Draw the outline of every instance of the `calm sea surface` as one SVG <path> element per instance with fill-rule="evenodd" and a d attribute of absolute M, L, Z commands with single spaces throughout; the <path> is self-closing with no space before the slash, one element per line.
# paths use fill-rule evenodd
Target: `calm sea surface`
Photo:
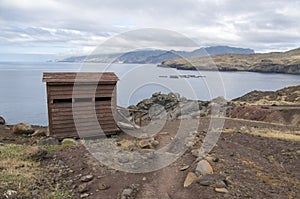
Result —
<path fill-rule="evenodd" d="M 167 93 L 170 92 L 178 92 L 184 97 L 192 99 L 209 100 L 218 96 L 223 96 L 227 99 L 233 99 L 253 90 L 276 90 L 288 86 L 300 84 L 300 75 L 274 74 L 270 74 L 247 72 L 224 72 L 202 71 L 187 71 L 156 67 L 156 65 L 146 64 L 141 65 L 137 64 L 115 64 L 111 65 L 103 64 L 54 63 L 3 63 L 0 63 L 0 115 L 4 117 L 9 125 L 20 122 L 26 122 L 39 125 L 47 125 L 46 91 L 45 87 L 45 83 L 42 83 L 42 76 L 43 72 L 86 71 L 112 71 L 116 73 L 120 80 L 118 83 L 117 91 L 118 105 L 125 106 L 135 104 L 142 99 L 150 97 L 152 93 L 157 92 Z M 170 75 L 176 76 L 180 78 L 169 78 Z M 205 76 L 203 77 L 192 77 L 194 76 Z M 181 77 L 184 75 L 189 78 Z"/>

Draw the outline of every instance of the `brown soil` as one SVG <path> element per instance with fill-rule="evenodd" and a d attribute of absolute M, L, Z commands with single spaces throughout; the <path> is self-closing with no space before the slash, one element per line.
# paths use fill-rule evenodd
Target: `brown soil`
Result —
<path fill-rule="evenodd" d="M 197 159 L 188 151 L 175 162 L 167 167 L 160 170 L 148 173 L 134 174 L 113 170 L 95 160 L 83 145 L 69 147 L 49 153 L 45 159 L 41 161 L 41 166 L 44 170 L 44 177 L 40 183 L 47 183 L 54 187 L 59 184 L 72 192 L 72 198 L 80 198 L 77 187 L 81 184 L 80 177 L 89 174 L 94 175 L 94 179 L 89 183 L 89 198 L 117 198 L 124 188 L 131 186 L 133 184 L 138 184 L 138 190 L 135 198 L 139 199 L 166 198 L 168 196 L 173 199 L 190 198 L 188 199 L 209 198 L 297 198 L 300 194 L 300 161 L 299 157 L 300 147 L 300 142 L 295 142 L 261 137 L 245 133 L 239 133 L 241 128 L 263 128 L 276 129 L 280 131 L 290 130 L 291 131 L 299 131 L 300 127 L 230 119 L 226 119 L 224 129 L 237 129 L 232 133 L 223 133 L 216 144 L 210 155 L 220 160 L 216 162 L 211 162 L 215 173 L 223 173 L 227 178 L 229 183 L 228 187 L 229 193 L 224 194 L 215 192 L 213 187 L 202 186 L 196 183 L 193 184 L 187 188 L 183 188 L 183 183 L 188 172 L 195 171 L 196 164 L 193 162 Z M 13 143 L 31 145 L 35 145 L 36 141 L 43 138 L 30 138 L 13 135 L 10 129 L 5 126 L 0 126 L 1 143 Z M 168 132 L 168 134 L 159 134 L 156 138 L 160 143 L 160 147 L 170 141 L 170 138 L 175 136 L 178 126 L 178 121 L 168 121 L 161 132 Z M 200 119 L 199 131 L 204 134 L 209 124 L 209 119 Z M 98 189 L 103 184 L 108 185 L 110 188 L 103 190 Z M 188 169 L 184 171 L 179 170 L 185 165 L 191 165 Z M 128 137 L 127 135 L 120 135 L 120 139 L 124 139 Z M 1 192 L 0 198 L 4 195 Z"/>
<path fill-rule="evenodd" d="M 242 105 L 237 105 L 233 107 L 229 114 L 231 118 L 240 118 L 250 120 L 269 122 L 275 123 L 279 123 L 287 125 L 300 125 L 300 110 L 299 106 L 260 106 Z"/>
<path fill-rule="evenodd" d="M 287 87 L 276 91 L 259 91 L 255 90 L 248 93 L 243 96 L 240 97 L 233 100 L 235 102 L 243 102 L 248 104 L 273 105 L 299 105 L 300 103 L 300 85 L 296 86 Z"/>

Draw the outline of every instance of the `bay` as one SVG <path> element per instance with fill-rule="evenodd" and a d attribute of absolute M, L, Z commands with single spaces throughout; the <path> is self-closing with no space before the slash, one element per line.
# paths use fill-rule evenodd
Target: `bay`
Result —
<path fill-rule="evenodd" d="M 178 92 L 183 96 L 190 99 L 210 100 L 218 96 L 223 96 L 229 100 L 243 95 L 253 90 L 269 90 L 273 91 L 287 86 L 300 85 L 300 80 L 299 75 L 245 72 L 228 72 L 206 71 L 188 71 L 157 67 L 153 64 L 117 64 L 87 63 L 83 64 L 77 63 L 57 63 L 53 62 L 41 63 L 1 62 L 0 67 L 0 115 L 4 117 L 9 125 L 20 122 L 26 122 L 38 125 L 48 125 L 47 116 L 46 85 L 42 81 L 42 76 L 43 72 L 81 72 L 90 71 L 88 72 L 110 71 L 115 72 L 120 79 L 117 85 L 117 103 L 121 106 L 127 106 L 138 102 L 143 99 L 148 98 L 155 92 L 169 93 L 170 92 Z"/>

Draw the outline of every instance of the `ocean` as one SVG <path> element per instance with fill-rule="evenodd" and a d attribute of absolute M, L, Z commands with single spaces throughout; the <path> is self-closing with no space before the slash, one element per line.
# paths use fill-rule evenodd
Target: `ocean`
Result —
<path fill-rule="evenodd" d="M 111 64 L 111 65 L 100 63 L 57 63 L 53 62 L 41 63 L 0 62 L 0 115 L 4 117 L 8 124 L 13 124 L 21 122 L 26 122 L 37 125 L 48 125 L 46 94 L 46 85 L 42 81 L 42 76 L 43 72 L 77 72 L 81 71 L 86 72 L 113 71 L 120 79 L 117 85 L 117 105 L 126 107 L 136 103 L 143 99 L 148 98 L 155 92 L 167 93 L 172 92 L 176 92 L 189 99 L 210 100 L 218 96 L 224 96 L 224 98 L 229 100 L 243 95 L 253 90 L 272 91 L 286 87 L 287 86 L 300 85 L 300 75 L 248 72 L 228 72 L 206 71 L 191 71 L 157 67 L 155 64 Z"/>

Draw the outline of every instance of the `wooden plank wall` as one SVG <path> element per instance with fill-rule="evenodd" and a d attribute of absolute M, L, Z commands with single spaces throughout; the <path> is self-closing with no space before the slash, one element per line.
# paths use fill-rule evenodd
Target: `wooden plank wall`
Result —
<path fill-rule="evenodd" d="M 118 128 L 114 118 L 116 113 L 116 85 L 112 84 L 106 84 L 92 85 L 86 84 L 74 86 L 70 84 L 68 85 L 47 85 L 48 101 L 49 125 L 50 135 L 58 137 L 69 137 L 78 136 L 77 129 L 80 133 L 80 137 L 88 137 L 100 135 L 99 125 L 100 125 L 105 134 L 115 134 Z M 75 119 L 76 125 L 75 127 L 74 119 Z"/>

